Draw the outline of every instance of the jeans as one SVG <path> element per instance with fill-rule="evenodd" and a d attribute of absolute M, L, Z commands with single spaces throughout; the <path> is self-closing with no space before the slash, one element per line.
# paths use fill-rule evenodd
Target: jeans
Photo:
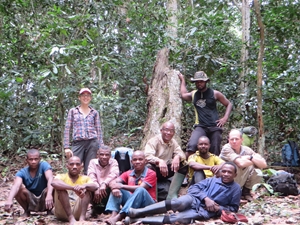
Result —
<path fill-rule="evenodd" d="M 107 203 L 105 211 L 124 213 L 127 215 L 130 208 L 142 208 L 149 205 L 156 203 L 144 187 L 139 187 L 132 193 L 126 190 L 121 189 L 122 194 L 120 198 L 113 196 L 111 192 L 109 199 Z M 120 212 L 120 208 L 121 204 L 123 206 L 121 210 Z"/>

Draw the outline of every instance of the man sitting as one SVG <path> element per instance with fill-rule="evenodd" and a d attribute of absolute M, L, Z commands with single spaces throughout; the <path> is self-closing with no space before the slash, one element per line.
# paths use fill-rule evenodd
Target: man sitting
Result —
<path fill-rule="evenodd" d="M 218 172 L 224 162 L 222 159 L 215 155 L 209 152 L 210 146 L 210 141 L 208 137 L 204 136 L 203 136 L 199 138 L 197 146 L 198 150 L 198 151 L 189 157 L 188 162 L 190 169 L 189 173 L 190 181 L 190 185 L 197 183 L 206 178 L 211 177 L 218 174 Z"/>
<path fill-rule="evenodd" d="M 4 211 L 10 212 L 13 205 L 13 198 L 16 198 L 17 202 L 21 205 L 24 210 L 24 216 L 30 216 L 30 211 L 38 212 L 42 212 L 46 211 L 49 215 L 53 206 L 53 188 L 51 185 L 53 178 L 52 169 L 49 163 L 42 161 L 41 163 L 41 159 L 39 151 L 35 149 L 27 150 L 27 154 L 26 161 L 28 166 L 20 170 L 16 173 L 14 182 L 8 197 L 5 203 Z"/>
<path fill-rule="evenodd" d="M 150 139 L 147 143 L 144 151 L 146 159 L 150 163 L 149 167 L 155 171 L 157 176 L 158 182 L 163 181 L 167 181 L 169 177 L 173 177 L 169 190 L 168 194 L 167 199 L 178 198 L 178 192 L 185 177 L 188 171 L 188 167 L 183 165 L 186 158 L 185 154 L 177 142 L 173 137 L 175 133 L 175 128 L 173 122 L 167 122 L 162 125 L 161 130 L 161 135 L 157 135 Z"/>
<path fill-rule="evenodd" d="M 205 179 L 189 187 L 187 194 L 176 199 L 163 201 L 140 209 L 130 209 L 128 215 L 130 216 L 125 219 L 125 225 L 138 221 L 140 221 L 144 224 L 171 224 L 175 223 L 186 224 L 191 224 L 193 220 L 207 220 L 211 218 L 220 216 L 222 210 L 225 210 L 233 212 L 237 212 L 239 208 L 241 193 L 240 186 L 233 181 L 236 176 L 237 168 L 234 163 L 228 162 L 223 164 L 219 178 L 215 177 Z M 165 213 L 169 210 L 173 210 L 173 212 L 180 212 L 169 215 L 140 218 L 141 217 L 157 214 Z"/>
<path fill-rule="evenodd" d="M 117 221 L 121 221 L 127 215 L 129 208 L 133 207 L 134 208 L 144 207 L 148 205 L 152 204 L 156 202 L 156 176 L 155 172 L 145 166 L 146 162 L 144 153 L 141 151 L 135 151 L 132 156 L 132 164 L 134 169 L 123 173 L 114 181 L 116 182 L 111 182 L 110 186 L 112 190 L 106 207 L 106 211 L 113 212 L 111 216 L 106 222 L 111 225 L 115 225 Z M 122 204 L 122 210 L 119 209 Z"/>
<path fill-rule="evenodd" d="M 86 213 L 88 205 L 91 200 L 91 192 L 96 191 L 99 187 L 97 183 L 93 183 L 89 177 L 84 175 L 80 175 L 83 165 L 79 157 L 75 156 L 69 158 L 67 164 L 68 173 L 64 174 L 57 174 L 52 183 L 55 190 L 55 201 L 54 203 L 55 207 L 54 214 L 58 220 L 69 221 L 71 225 L 75 224 L 76 220 L 83 221 L 86 219 Z"/>
<path fill-rule="evenodd" d="M 114 159 L 111 158 L 111 148 L 105 145 L 101 145 L 100 149 L 98 150 L 97 155 L 98 159 L 92 159 L 89 164 L 88 171 L 88 175 L 94 183 L 98 183 L 99 187 L 93 194 L 92 206 L 93 204 L 92 216 L 97 216 L 97 214 L 101 214 L 105 209 L 108 199 L 110 192 L 109 183 L 113 180 L 119 176 L 119 171 L 118 162 Z"/>
<path fill-rule="evenodd" d="M 250 192 L 254 184 L 262 182 L 262 177 L 258 176 L 255 170 L 257 168 L 261 169 L 266 168 L 267 164 L 264 158 L 260 155 L 256 153 L 250 148 L 246 146 L 242 146 L 243 140 L 241 130 L 233 129 L 229 134 L 229 143 L 224 145 L 221 151 L 220 157 L 225 161 L 233 162 L 238 166 L 237 175 L 235 181 L 241 186 L 242 190 L 242 195 L 246 200 L 250 201 L 254 200 L 253 199 Z"/>

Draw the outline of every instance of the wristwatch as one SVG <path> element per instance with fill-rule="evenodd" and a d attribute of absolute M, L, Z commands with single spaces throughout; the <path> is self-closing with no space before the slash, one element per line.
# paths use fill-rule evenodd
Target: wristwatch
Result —
<path fill-rule="evenodd" d="M 249 159 L 251 162 L 253 158 L 253 155 L 251 155 Z"/>

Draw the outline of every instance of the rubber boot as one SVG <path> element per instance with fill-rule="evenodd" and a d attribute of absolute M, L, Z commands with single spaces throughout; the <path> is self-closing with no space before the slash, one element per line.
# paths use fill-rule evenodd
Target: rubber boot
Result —
<path fill-rule="evenodd" d="M 176 172 L 173 177 L 170 186 L 167 198 L 167 200 L 170 200 L 174 198 L 178 198 L 178 193 L 181 187 L 181 185 L 185 177 L 185 175 L 181 174 Z"/>
<path fill-rule="evenodd" d="M 143 208 L 133 209 L 135 208 L 130 208 L 128 212 L 128 216 L 132 218 L 140 217 L 144 217 L 148 215 L 158 214 L 162 213 L 166 213 L 171 207 L 171 201 L 163 201 L 153 204 L 150 205 Z M 169 208 L 168 206 L 169 204 Z"/>
<path fill-rule="evenodd" d="M 129 225 L 133 223 L 138 222 L 138 221 L 143 223 L 144 224 L 154 225 L 171 224 L 168 216 L 156 216 L 140 218 L 131 218 L 127 216 L 124 221 L 124 223 L 125 225 Z"/>

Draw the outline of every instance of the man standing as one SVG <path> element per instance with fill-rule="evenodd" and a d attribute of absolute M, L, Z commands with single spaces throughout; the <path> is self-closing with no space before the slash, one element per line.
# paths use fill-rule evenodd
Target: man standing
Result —
<path fill-rule="evenodd" d="M 233 181 L 236 176 L 237 167 L 232 162 L 223 163 L 221 170 L 221 174 L 219 178 L 214 177 L 205 179 L 189 187 L 187 194 L 182 196 L 177 199 L 163 201 L 140 209 L 135 209 L 131 208 L 128 213 L 129 217 L 124 220 L 126 225 L 140 220 L 143 224 L 171 224 L 175 223 L 184 224 L 191 224 L 193 219 L 198 220 L 207 220 L 211 218 L 220 216 L 222 210 L 227 210 L 233 212 L 237 212 L 239 208 L 241 193 L 240 186 Z M 168 214 L 163 216 L 145 217 L 145 216 L 165 213 L 170 210 L 180 213 Z M 145 218 L 138 218 L 143 217 Z"/>
<path fill-rule="evenodd" d="M 75 224 L 76 220 L 82 221 L 86 221 L 86 213 L 88 205 L 91 200 L 91 192 L 96 191 L 99 187 L 97 183 L 93 183 L 89 177 L 84 175 L 80 175 L 83 166 L 81 161 L 79 157 L 75 156 L 69 158 L 67 164 L 68 173 L 64 174 L 57 174 L 52 183 L 55 190 L 55 199 L 54 203 L 55 207 L 54 214 L 58 220 L 69 221 L 71 225 Z"/>
<path fill-rule="evenodd" d="M 187 153 L 187 157 L 195 152 L 197 148 L 197 144 L 199 137 L 203 136 L 207 136 L 210 140 L 211 145 L 210 152 L 216 155 L 220 155 L 220 146 L 222 138 L 223 126 L 227 121 L 230 115 L 232 108 L 232 103 L 220 92 L 207 87 L 207 83 L 210 81 L 206 74 L 202 71 L 197 71 L 191 81 L 195 82 L 197 90 L 191 92 L 187 92 L 185 80 L 183 75 L 179 73 L 179 78 L 181 82 L 180 91 L 182 99 L 187 101 L 191 101 L 194 106 L 195 114 L 195 120 L 194 129 L 190 138 L 188 144 L 186 152 Z M 224 117 L 220 118 L 219 117 L 217 109 L 217 101 L 218 101 L 227 108 Z"/>
<path fill-rule="evenodd" d="M 5 211 L 9 212 L 13 205 L 13 198 L 16 198 L 17 202 L 21 205 L 24 210 L 24 216 L 30 216 L 30 211 L 37 212 L 42 212 L 46 211 L 49 215 L 53 206 L 53 189 L 51 185 L 53 178 L 52 169 L 49 163 L 41 161 L 40 152 L 36 149 L 32 149 L 27 151 L 27 155 L 26 160 L 28 166 L 20 170 L 16 173 L 14 182 L 8 197 L 5 203 Z"/>
<path fill-rule="evenodd" d="M 234 129 L 229 132 L 229 143 L 224 145 L 221 151 L 220 158 L 228 162 L 234 162 L 238 167 L 237 176 L 234 180 L 242 187 L 242 195 L 246 200 L 250 201 L 254 200 L 253 199 L 250 192 L 254 184 L 262 182 L 262 177 L 258 176 L 255 170 L 257 168 L 262 169 L 267 167 L 267 164 L 265 160 L 262 156 L 255 152 L 250 148 L 246 146 L 242 146 L 243 139 L 242 138 L 242 134 L 240 130 Z"/>
<path fill-rule="evenodd" d="M 184 179 L 188 169 L 184 164 L 186 157 L 184 153 L 181 148 L 177 142 L 173 137 L 175 133 L 175 125 L 171 122 L 165 122 L 161 128 L 161 135 L 157 135 L 150 139 L 147 143 L 144 150 L 145 156 L 152 170 L 156 171 L 158 181 L 165 181 L 169 178 L 173 176 L 171 184 L 169 190 L 168 194 L 167 199 L 178 198 L 178 192 Z"/>
<path fill-rule="evenodd" d="M 109 183 L 115 179 L 119 176 L 119 171 L 118 162 L 114 159 L 111 158 L 111 148 L 103 144 L 98 151 L 97 154 L 98 159 L 91 159 L 88 169 L 88 175 L 94 183 L 98 183 L 99 187 L 93 194 L 93 198 L 92 202 L 93 206 L 92 216 L 95 216 L 104 212 L 108 199 L 110 192 Z"/>
<path fill-rule="evenodd" d="M 138 208 L 147 206 L 156 202 L 156 176 L 155 172 L 149 169 L 145 166 L 146 162 L 144 153 L 141 151 L 134 151 L 132 158 L 132 164 L 134 169 L 123 173 L 114 181 L 116 182 L 111 182 L 110 186 L 112 190 L 106 207 L 106 211 L 113 212 L 111 216 L 106 222 L 111 225 L 113 225 L 125 218 L 128 213 L 129 207 Z M 122 210 L 119 209 L 122 204 Z"/>
<path fill-rule="evenodd" d="M 190 169 L 189 173 L 190 183 L 191 185 L 197 183 L 206 178 L 211 177 L 218 174 L 219 170 L 224 162 L 222 159 L 215 155 L 210 153 L 209 151 L 210 145 L 210 141 L 207 136 L 203 136 L 199 138 L 197 147 L 198 151 L 189 157 L 188 162 Z"/>
<path fill-rule="evenodd" d="M 102 133 L 101 129 L 99 113 L 93 108 L 89 105 L 92 99 L 92 93 L 90 89 L 86 88 L 82 88 L 79 93 L 79 97 L 80 105 L 76 107 L 69 110 L 66 122 L 64 134 L 64 145 L 65 153 L 68 158 L 74 155 L 79 157 L 84 164 L 84 174 L 87 174 L 87 171 L 90 160 L 96 158 L 96 154 L 98 149 L 103 143 Z M 70 148 L 70 136 L 72 133 L 72 151 Z"/>

